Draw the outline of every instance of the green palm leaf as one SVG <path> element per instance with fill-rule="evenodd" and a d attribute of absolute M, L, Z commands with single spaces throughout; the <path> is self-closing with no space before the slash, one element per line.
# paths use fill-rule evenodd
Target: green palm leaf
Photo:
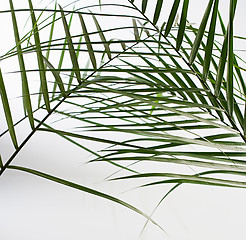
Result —
<path fill-rule="evenodd" d="M 143 216 L 161 228 L 161 227 L 144 213 L 138 210 L 138 209 L 131 205 L 121 200 L 111 196 L 84 186 L 65 180 L 42 172 L 27 168 L 16 166 L 9 166 L 8 168 L 22 171 L 50 180 L 53 182 L 58 182 L 56 183 L 62 184 L 75 189 L 86 192 L 90 194 L 95 195 L 99 197 L 104 198 L 124 206 L 137 213 Z"/>
<path fill-rule="evenodd" d="M 61 11 L 62 19 L 65 32 L 66 36 L 66 40 L 68 43 L 69 52 L 71 59 L 71 61 L 73 65 L 73 69 L 75 73 L 78 83 L 81 83 L 81 75 L 79 70 L 79 66 L 76 55 L 74 48 L 74 47 L 71 36 L 69 29 L 69 27 L 66 20 L 65 15 L 61 6 L 59 6 Z"/>
<path fill-rule="evenodd" d="M 88 33 L 86 26 L 86 25 L 83 18 L 81 14 L 79 14 L 79 17 L 82 28 L 86 42 L 87 47 L 88 51 L 92 64 L 94 68 L 95 71 L 97 68 L 97 64 L 93 48 Z"/>
<path fill-rule="evenodd" d="M 192 2 L 188 0 L 176 0 L 171 3 L 169 12 L 163 0 L 153 2 L 145 0 L 138 1 L 104 2 L 99 1 L 92 5 L 82 1 L 77 2 L 77 7 L 72 8 L 69 2 L 66 7 L 38 9 L 33 7 L 32 1 L 28 0 L 29 9 L 14 9 L 13 0 L 9 0 L 10 8 L 0 13 L 11 13 L 15 40 L 15 46 L 0 57 L 3 62 L 17 58 L 19 65 L 17 70 L 10 70 L 10 74 L 19 75 L 21 80 L 24 111 L 19 121 L 13 122 L 14 110 L 10 105 L 8 85 L 0 72 L 0 92 L 3 105 L 3 116 L 6 120 L 8 129 L 0 133 L 2 138 L 8 131 L 15 149 L 6 161 L 4 153 L 0 155 L 0 175 L 9 170 L 13 169 L 32 174 L 54 182 L 110 200 L 124 206 L 141 215 L 156 224 L 151 218 L 138 209 L 116 197 L 104 193 L 30 168 L 12 165 L 16 157 L 35 135 L 41 134 L 48 137 L 51 132 L 92 155 L 88 162 L 96 164 L 103 163 L 111 164 L 116 170 L 111 174 L 107 174 L 107 179 L 135 181 L 142 178 L 145 182 L 137 185 L 141 187 L 154 186 L 165 184 L 175 184 L 168 192 L 163 194 L 157 206 L 171 193 L 184 183 L 211 186 L 245 188 L 245 182 L 237 178 L 245 177 L 246 167 L 246 143 L 245 133 L 246 125 L 245 102 L 246 86 L 244 81 L 245 61 L 234 53 L 234 20 L 237 0 L 230 0 L 228 23 L 223 21 L 221 16 L 219 0 L 208 0 L 198 29 L 188 22 L 188 11 L 192 14 Z M 31 29 L 25 31 L 22 38 L 17 22 L 17 12 L 30 14 Z M 25 132 L 26 136 L 20 130 L 26 119 L 33 128 Z M 39 91 L 33 86 L 38 76 L 41 82 Z M 189 166 L 194 167 L 195 174 L 184 172 Z M 221 26 L 222 34 L 217 33 L 217 17 Z M 163 166 L 165 170 L 151 170 L 152 166 Z M 180 9 L 181 18 L 178 24 L 174 23 Z M 27 56 L 34 56 L 33 64 L 29 62 Z M 166 166 L 173 166 L 171 171 L 166 170 Z M 38 99 L 45 99 L 43 104 L 39 103 Z M 17 144 L 17 136 L 22 142 Z M 70 20 L 68 24 L 67 17 L 70 13 Z M 143 169 L 145 165 L 151 168 Z M 34 43 L 30 44 L 33 36 Z"/>
<path fill-rule="evenodd" d="M 39 32 L 37 25 L 37 23 L 34 11 L 33 12 L 33 7 L 32 2 L 33 1 L 29 0 L 29 5 L 31 14 L 31 18 L 33 27 L 33 32 L 35 43 L 37 58 L 38 62 L 41 85 L 42 93 L 44 97 L 45 104 L 48 112 L 50 111 L 50 103 L 48 93 L 47 79 L 46 78 L 45 70 L 43 57 L 41 51 L 40 41 Z"/>
<path fill-rule="evenodd" d="M 5 116 L 7 123 L 9 131 L 13 144 L 17 150 L 18 146 L 17 140 L 13 123 L 12 116 L 11 112 L 7 95 L 6 91 L 2 74 L 1 69 L 0 72 L 0 93 L 3 105 Z"/>
<path fill-rule="evenodd" d="M 16 19 L 15 15 L 14 8 L 12 0 L 10 0 L 9 3 L 10 3 L 10 7 L 12 11 L 11 13 L 12 17 L 13 27 L 15 36 L 15 40 L 18 53 L 18 57 L 21 74 L 22 79 L 23 99 L 24 111 L 26 110 L 28 115 L 29 121 L 32 128 L 34 128 L 34 122 L 32 108 L 30 96 L 28 83 L 27 76 L 26 72 L 25 67 L 24 59 L 21 46 L 20 41 L 19 33 Z"/>

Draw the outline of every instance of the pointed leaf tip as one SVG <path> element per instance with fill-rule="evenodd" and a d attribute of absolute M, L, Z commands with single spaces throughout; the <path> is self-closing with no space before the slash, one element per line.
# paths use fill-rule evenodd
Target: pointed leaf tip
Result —
<path fill-rule="evenodd" d="M 179 27 L 177 38 L 176 45 L 177 50 L 179 50 L 181 46 L 183 39 L 186 25 L 188 9 L 189 4 L 189 0 L 184 0 L 183 5 L 181 17 Z"/>
<path fill-rule="evenodd" d="M 18 166 L 10 166 L 7 168 L 26 172 L 40 177 L 57 183 L 76 189 L 93 195 L 106 199 L 121 205 L 141 215 L 156 225 L 164 231 L 156 222 L 147 215 L 141 211 L 137 208 L 117 198 L 99 191 L 80 185 L 73 182 L 68 181 L 48 174 L 35 170 Z"/>
<path fill-rule="evenodd" d="M 180 1 L 181 0 L 175 0 L 172 7 L 167 23 L 164 35 L 167 36 L 169 33 L 171 29 L 175 19 L 178 9 Z"/>
<path fill-rule="evenodd" d="M 140 37 L 137 24 L 135 19 L 132 19 L 134 32 L 135 40 L 139 41 L 140 39 Z"/>
<path fill-rule="evenodd" d="M 204 14 L 200 25 L 194 42 L 191 52 L 189 62 L 191 64 L 193 64 L 194 61 L 198 52 L 200 46 L 205 30 L 210 13 L 212 8 L 213 2 L 215 0 L 210 0 L 208 4 Z"/>
<path fill-rule="evenodd" d="M 109 43 L 108 43 L 104 34 L 98 21 L 96 17 L 94 16 L 96 15 L 92 15 L 94 21 L 100 37 L 105 49 L 106 54 L 107 54 L 109 59 L 112 59 L 111 51 L 110 50 Z"/>
<path fill-rule="evenodd" d="M 85 22 L 82 16 L 82 14 L 79 14 L 79 17 L 83 33 L 85 38 L 86 44 L 90 59 L 94 68 L 94 70 L 97 70 L 97 64 L 96 59 L 92 45 L 90 39 L 87 29 Z"/>
<path fill-rule="evenodd" d="M 50 107 L 50 103 L 46 75 L 43 58 L 41 45 L 40 40 L 39 31 L 37 22 L 33 7 L 32 1 L 30 0 L 29 1 L 29 8 L 31 16 L 32 25 L 36 51 L 37 58 L 39 70 L 40 79 L 42 92 L 46 108 L 49 113 L 51 111 Z"/>
<path fill-rule="evenodd" d="M 62 20 L 65 33 L 68 46 L 68 48 L 71 60 L 76 77 L 79 84 L 82 82 L 81 78 L 80 69 L 79 71 L 79 66 L 73 43 L 68 24 L 66 20 L 66 18 L 62 7 L 59 4 L 59 6 L 61 13 Z"/>
<path fill-rule="evenodd" d="M 4 111 L 9 131 L 13 144 L 16 149 L 18 148 L 18 145 L 16 136 L 11 112 L 7 95 L 6 91 L 2 74 L 1 69 L 0 70 L 0 93 L 2 101 Z"/>
<path fill-rule="evenodd" d="M 155 26 L 160 16 L 161 8 L 162 10 L 163 0 L 158 0 L 156 5 L 153 21 L 153 23 Z"/>

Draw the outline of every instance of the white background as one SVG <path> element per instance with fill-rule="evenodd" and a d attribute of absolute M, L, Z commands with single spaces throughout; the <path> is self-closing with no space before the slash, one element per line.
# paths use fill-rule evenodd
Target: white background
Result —
<path fill-rule="evenodd" d="M 183 240 L 196 240 L 219 239 L 223 240 L 240 239 L 246 239 L 245 222 L 246 208 L 245 204 L 246 194 L 245 190 L 214 187 L 184 185 L 175 190 L 162 204 L 154 215 L 154 219 L 164 228 L 168 235 L 163 232 L 157 227 L 150 223 L 141 236 L 139 235 L 146 220 L 141 216 L 119 205 L 97 197 L 24 173 L 9 170 L 0 178 L 0 235 L 2 240 L 66 240 L 70 239 L 75 240 L 83 239 L 90 240 L 103 239 L 134 240 L 139 238 L 143 240 L 158 240 L 162 239 Z M 85 164 L 92 157 L 87 153 L 58 137 L 50 134 L 47 140 L 47 134 L 37 133 L 16 158 L 13 163 L 22 166 L 29 166 L 83 185 L 106 192 L 126 201 L 141 209 L 146 213 L 150 214 L 160 199 L 171 187 L 165 186 L 125 191 L 137 186 L 139 182 L 131 183 L 126 181 L 117 183 L 104 181 L 104 178 L 114 172 L 115 168 L 109 165 L 96 163 Z M 1 55 L 14 45 L 11 28 L 11 20 L 9 14 L 0 14 L 1 42 Z M 235 34 L 246 36 L 244 24 L 246 19 L 244 13 L 246 5 L 243 0 L 239 0 L 237 14 Z M 205 5 L 207 1 L 191 1 L 192 7 L 191 22 L 198 22 L 204 8 L 200 5 Z M 0 142 L 1 152 L 8 154 L 10 142 L 6 138 Z M 222 13 L 226 16 L 225 10 L 229 1 L 221 1 Z M 1 10 L 8 9 L 8 1 L 1 0 Z M 24 7 L 24 1 L 14 1 L 16 7 Z M 234 49 L 246 47 L 245 42 L 241 41 Z M 3 63 L 3 71 L 8 72 L 7 65 Z M 34 5 L 39 6 L 37 0 Z M 173 1 L 166 1 L 168 5 Z"/>

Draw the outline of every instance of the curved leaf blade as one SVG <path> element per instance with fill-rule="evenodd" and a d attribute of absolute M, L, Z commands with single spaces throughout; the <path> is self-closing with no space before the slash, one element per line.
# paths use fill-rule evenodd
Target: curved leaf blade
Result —
<path fill-rule="evenodd" d="M 140 40 L 140 34 L 139 33 L 137 24 L 135 19 L 132 19 L 134 32 L 135 40 L 138 41 Z"/>
<path fill-rule="evenodd" d="M 62 80 L 58 71 L 54 71 L 56 70 L 52 64 L 51 64 L 47 58 L 43 56 L 44 61 L 51 71 L 59 88 L 61 90 L 62 96 L 66 96 L 64 85 Z"/>
<path fill-rule="evenodd" d="M 29 173 L 40 177 L 57 183 L 76 189 L 93 195 L 106 199 L 119 204 L 143 216 L 163 230 L 156 222 L 147 215 L 135 207 L 119 199 L 104 193 L 72 182 L 54 176 L 38 171 L 28 168 L 18 166 L 14 166 L 12 165 L 7 167 L 9 168 L 7 169 L 12 169 L 21 171 Z"/>
<path fill-rule="evenodd" d="M 142 0 L 142 13 L 144 14 L 146 11 L 148 0 Z"/>
<path fill-rule="evenodd" d="M 223 79 L 225 68 L 228 52 L 228 32 L 226 32 L 226 33 L 223 44 L 220 57 L 217 73 L 216 77 L 215 88 L 215 96 L 219 96 L 219 95 L 221 91 L 221 87 Z"/>
<path fill-rule="evenodd" d="M 84 34 L 84 39 L 85 37 L 86 44 L 88 51 L 92 64 L 94 68 L 95 71 L 97 68 L 97 64 L 96 59 L 92 45 L 90 39 L 87 29 L 85 22 L 82 16 L 82 14 L 79 14 L 79 17 L 82 29 Z"/>
<path fill-rule="evenodd" d="M 184 0 L 183 5 L 181 17 L 179 27 L 176 43 L 176 47 L 178 51 L 179 50 L 181 46 L 183 40 L 186 24 L 188 9 L 189 4 L 189 0 Z"/>
<path fill-rule="evenodd" d="M 11 11 L 12 20 L 14 33 L 16 46 L 18 54 L 19 67 L 20 67 L 22 83 L 23 100 L 24 112 L 26 109 L 31 128 L 34 129 L 34 121 L 31 102 L 30 96 L 28 83 L 27 76 L 26 72 L 25 67 L 24 59 L 21 46 L 18 28 L 17 22 L 14 10 L 14 8 L 12 0 L 9 0 L 10 7 Z"/>
<path fill-rule="evenodd" d="M 32 2 L 31 0 L 27 0 L 29 1 L 29 5 L 31 16 L 32 23 L 33 27 L 33 32 L 36 50 L 37 58 L 38 62 L 39 70 L 41 85 L 42 92 L 44 99 L 45 105 L 47 109 L 48 112 L 50 112 L 50 104 L 48 90 L 47 81 L 46 77 L 45 70 L 44 62 L 42 53 L 40 39 L 39 34 L 39 30 L 37 26 L 37 22 L 34 11 Z"/>
<path fill-rule="evenodd" d="M 70 32 L 68 24 L 66 20 L 64 12 L 62 7 L 59 4 L 59 7 L 61 11 L 62 20 L 64 29 L 65 30 L 66 38 L 68 44 L 69 52 L 73 67 L 73 71 L 75 72 L 76 77 L 79 84 L 82 82 L 81 78 L 80 69 L 79 71 L 79 66 L 75 51 Z"/>
<path fill-rule="evenodd" d="M 5 116 L 7 123 L 9 131 L 13 144 L 16 149 L 18 148 L 18 145 L 17 140 L 13 123 L 12 116 L 11 112 L 7 95 L 6 91 L 2 74 L 1 69 L 0 70 L 0 93 L 4 110 L 5 114 Z"/>
<path fill-rule="evenodd" d="M 167 22 L 165 31 L 164 36 L 167 36 L 168 35 L 170 31 L 176 16 L 180 2 L 180 0 L 175 0 L 172 7 L 169 17 Z"/>
<path fill-rule="evenodd" d="M 189 62 L 191 65 L 194 61 L 196 56 L 199 49 L 200 43 L 201 45 L 202 38 L 204 34 L 207 23 L 212 7 L 213 1 L 215 0 L 210 0 L 208 4 L 205 12 L 200 25 L 198 29 L 198 31 L 192 48 L 190 56 Z"/>
<path fill-rule="evenodd" d="M 236 6 L 234 6 L 234 0 L 230 0 L 230 12 L 229 17 L 228 36 L 228 55 L 227 74 L 227 79 L 226 77 L 227 85 L 227 99 L 229 114 L 232 115 L 234 106 L 233 87 L 233 67 L 234 61 L 233 42 L 233 27 L 234 11 Z"/>
<path fill-rule="evenodd" d="M 204 62 L 203 69 L 203 81 L 206 81 L 209 71 L 209 69 L 211 61 L 213 47 L 214 43 L 213 45 L 214 40 L 216 23 L 217 17 L 219 0 L 215 0 L 214 5 L 214 6 L 212 14 L 211 22 L 208 35 L 206 47 L 205 52 Z"/>
<path fill-rule="evenodd" d="M 153 23 L 155 26 L 160 16 L 161 8 L 162 10 L 163 0 L 158 0 L 156 5 L 153 21 Z"/>
<path fill-rule="evenodd" d="M 109 42 L 108 44 L 105 36 L 97 19 L 95 16 L 96 15 L 92 15 L 94 21 L 100 37 L 104 45 L 105 51 L 107 54 L 109 59 L 113 58 L 112 57 L 109 45 Z"/>

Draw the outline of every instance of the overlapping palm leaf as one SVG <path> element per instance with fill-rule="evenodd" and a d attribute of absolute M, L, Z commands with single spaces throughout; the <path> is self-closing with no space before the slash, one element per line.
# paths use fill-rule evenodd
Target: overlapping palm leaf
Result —
<path fill-rule="evenodd" d="M 118 202 L 146 216 L 135 208 L 117 199 L 35 170 L 14 166 L 14 158 L 35 132 L 40 131 L 57 134 L 94 155 L 92 162 L 103 161 L 113 164 L 120 169 L 114 179 L 128 179 L 145 178 L 147 182 L 144 186 L 171 183 L 188 183 L 245 188 L 246 184 L 241 178 L 235 181 L 234 176 L 246 176 L 245 147 L 245 87 L 240 58 L 233 53 L 233 22 L 237 1 L 231 0 L 228 7 L 229 15 L 229 22 L 225 24 L 219 14 L 219 0 L 209 0 L 199 27 L 195 28 L 187 20 L 188 9 L 192 7 L 188 0 L 174 1 L 167 18 L 163 20 L 162 15 L 165 10 L 163 1 L 157 0 L 154 11 L 150 12 L 150 1 L 137 1 L 103 2 L 85 7 L 79 0 L 75 9 L 65 8 L 56 5 L 53 11 L 43 10 L 44 19 L 37 21 L 37 16 L 40 12 L 34 8 L 30 0 L 31 31 L 21 39 L 16 20 L 14 3 L 10 0 L 10 10 L 12 17 L 16 46 L 0 58 L 3 60 L 17 57 L 19 62 L 18 72 L 22 80 L 22 92 L 24 111 L 23 121 L 28 118 L 31 127 L 29 135 L 18 146 L 16 129 L 19 123 L 14 124 L 4 83 L 4 76 L 0 76 L 0 89 L 8 130 L 1 135 L 9 133 L 16 150 L 9 159 L 3 159 L 1 166 L 1 174 L 8 168 L 24 171 Z M 146 162 L 166 166 L 172 166 L 169 171 L 151 172 L 140 172 L 137 166 Z M 68 129 L 56 129 L 56 123 L 47 122 L 53 114 L 59 117 L 59 121 L 72 120 L 73 126 Z M 40 91 L 31 91 L 29 87 L 29 75 L 38 73 L 40 80 Z M 37 67 L 30 66 L 25 61 L 28 55 L 36 55 Z M 102 143 L 104 147 L 90 149 L 84 145 L 88 141 Z M 50 28 L 49 39 L 41 40 L 42 32 Z M 46 111 L 45 116 L 41 118 L 35 113 Z M 112 27 L 104 24 L 104 19 L 112 23 Z M 222 32 L 216 33 L 217 25 L 222 27 Z M 180 21 L 174 21 L 180 10 Z M 40 101 L 34 101 L 37 94 Z M 114 13 L 109 11 L 114 7 Z"/>

